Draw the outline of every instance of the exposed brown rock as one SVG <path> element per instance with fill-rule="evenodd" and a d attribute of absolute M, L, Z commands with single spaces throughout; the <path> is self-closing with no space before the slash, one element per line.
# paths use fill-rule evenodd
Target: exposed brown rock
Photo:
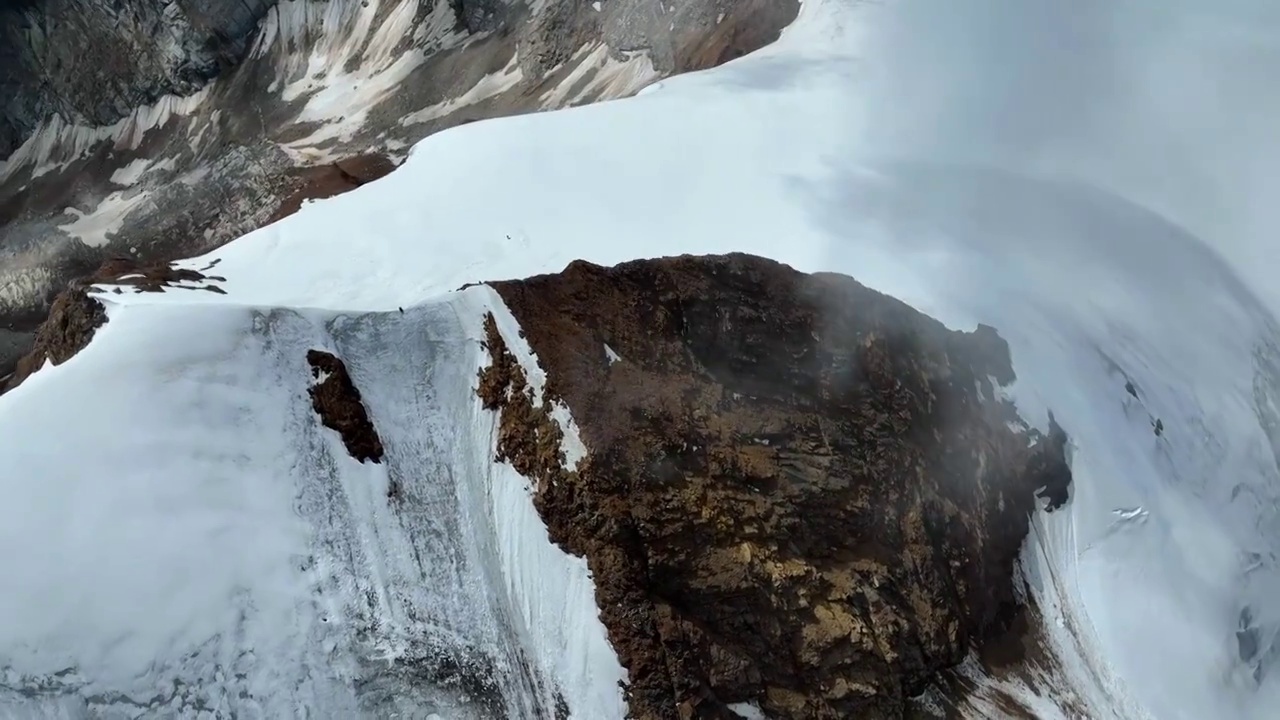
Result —
<path fill-rule="evenodd" d="M 975 718 L 996 717 L 1009 720 L 1039 720 L 1040 715 L 1015 692 L 1015 688 L 1029 689 L 1043 697 L 1050 697 L 1055 705 L 1072 718 L 1090 718 L 1089 706 L 1064 683 L 1047 687 L 1046 678 L 1061 677 L 1063 670 L 1046 630 L 1046 621 L 1034 600 L 1029 596 L 1026 605 L 1019 608 L 1010 621 L 1008 632 L 980 644 L 972 658 L 971 667 L 949 669 L 939 673 L 926 692 L 913 700 L 906 716 L 907 720 L 971 720 Z M 998 715 L 992 715 L 991 708 L 998 708 Z"/>
<path fill-rule="evenodd" d="M 769 260 L 737 255 L 635 262 L 608 269 L 577 261 L 560 274 L 495 284 L 547 373 L 546 395 L 569 405 L 589 452 L 573 472 L 563 469 L 560 429 L 533 395 L 491 318 L 486 320 L 486 344 L 494 363 L 481 372 L 479 392 L 486 406 L 501 411 L 498 454 L 536 482 L 536 504 L 555 543 L 589 560 L 609 637 L 629 675 L 628 699 L 632 715 L 643 720 L 734 717 L 727 704 L 754 700 L 772 718 L 903 718 L 914 696 L 943 670 L 994 639 L 1006 638 L 1020 613 L 1011 575 L 1039 490 L 1060 501 L 1071 478 L 1063 456 L 1064 433 L 1047 439 L 1010 429 L 1014 409 L 996 398 L 994 385 L 1014 380 L 1007 346 L 991 328 L 956 333 L 899 302 L 836 274 L 805 275 Z"/>
<path fill-rule="evenodd" d="M 178 268 L 167 262 L 142 263 L 130 257 L 109 258 L 90 273 L 84 268 L 79 270 L 80 275 L 53 297 L 48 314 L 41 318 L 22 318 L 23 323 L 10 323 L 9 330 L 35 327 L 35 332 L 16 353 L 0 361 L 0 394 L 15 387 L 43 365 L 48 355 L 41 345 L 40 333 L 47 333 L 46 344 L 67 348 L 75 347 L 71 356 L 87 345 L 92 336 L 92 329 L 106 321 L 100 304 L 88 299 L 92 294 L 104 292 L 103 286 L 110 286 L 109 291 L 120 295 L 127 287 L 136 292 L 162 292 L 168 288 L 182 287 L 176 283 L 205 283 L 200 286 L 182 288 L 203 290 L 220 294 L 226 294 L 216 283 L 224 281 L 221 277 L 205 275 L 205 271 L 217 264 L 217 260 L 201 271 Z M 86 323 L 91 326 L 88 330 L 76 330 L 77 326 Z M 60 364 L 65 360 L 54 360 L 54 364 Z"/>
<path fill-rule="evenodd" d="M 11 375 L 0 386 L 0 393 L 11 390 L 19 385 L 48 362 L 57 365 L 64 363 L 87 346 L 98 328 L 105 324 L 107 318 L 103 306 L 82 289 L 72 288 L 61 292 L 53 302 L 48 317 L 37 331 L 32 350 L 19 359 Z"/>
<path fill-rule="evenodd" d="M 345 158 L 329 164 L 295 169 L 290 174 L 289 182 L 295 186 L 295 190 L 281 201 L 277 209 L 266 223 L 272 223 L 296 213 L 307 200 L 330 198 L 348 192 L 385 176 L 395 169 L 396 165 L 387 155 L 373 153 Z"/>
<path fill-rule="evenodd" d="M 313 408 L 325 426 L 338 432 L 349 454 L 360 462 L 370 461 L 380 463 L 385 450 L 363 404 L 359 390 L 355 387 L 343 362 L 328 352 L 313 349 L 308 351 L 307 358 L 316 382 L 309 390 Z M 400 492 L 398 486 L 392 485 L 388 491 L 390 499 L 397 499 Z"/>
<path fill-rule="evenodd" d="M 99 292 L 99 288 L 89 288 L 93 285 L 104 285 L 113 286 L 113 292 L 121 292 L 120 288 L 127 287 L 133 288 L 135 292 L 162 292 L 168 288 L 178 287 L 176 283 L 207 283 L 201 287 L 183 289 L 199 289 L 221 294 L 226 292 L 214 283 L 226 281 L 221 277 L 203 274 L 216 265 L 216 260 L 202 271 L 177 267 L 167 262 L 141 263 L 130 257 L 118 257 L 106 260 L 97 271 L 72 283 L 73 287 L 88 288 L 90 292 Z"/>
<path fill-rule="evenodd" d="M 794 21 L 799 11 L 799 2 L 795 0 L 741 0 L 727 5 L 723 14 L 709 30 L 694 30 L 682 33 L 677 38 L 675 62 L 677 72 L 687 72 L 711 68 L 758 50 L 777 40 L 782 30 Z"/>

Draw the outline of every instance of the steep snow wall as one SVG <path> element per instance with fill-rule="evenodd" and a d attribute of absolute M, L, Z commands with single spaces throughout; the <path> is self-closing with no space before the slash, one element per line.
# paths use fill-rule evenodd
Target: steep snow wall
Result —
<path fill-rule="evenodd" d="M 494 464 L 494 417 L 475 396 L 483 313 L 504 311 L 492 292 L 476 289 L 408 311 L 349 316 L 233 307 L 110 306 L 110 320 L 87 351 L 12 392 L 0 408 L 0 457 L 4 458 L 0 572 L 13 583 L 0 605 L 0 710 L 23 714 L 185 715 L 201 709 L 234 714 L 289 715 L 300 705 L 347 717 L 413 716 L 551 718 L 561 706 L 583 720 L 622 717 L 622 673 L 599 621 L 586 564 L 551 546 L 522 479 L 510 466 Z M 320 425 L 306 398 L 306 351 L 314 347 L 343 358 L 387 450 L 382 464 L 356 462 L 334 433 Z M 517 348 L 518 330 L 508 316 L 503 329 Z"/>
<path fill-rule="evenodd" d="M 118 432 L 171 377 L 205 403 L 189 411 L 250 417 L 249 393 L 213 392 L 186 380 L 199 370 L 219 389 L 266 380 L 205 368 L 204 355 L 230 352 L 198 336 L 189 352 L 163 345 L 212 309 L 189 306 L 229 302 L 258 307 L 322 307 L 356 316 L 418 305 L 469 281 L 555 271 L 577 257 L 607 265 L 641 256 L 747 251 L 784 260 L 802 270 L 843 270 L 953 326 L 994 325 L 1011 344 L 1019 381 L 1014 396 L 1028 418 L 1053 410 L 1074 435 L 1075 496 L 1028 549 L 1032 590 L 1072 636 L 1080 659 L 1079 692 L 1122 716 L 1199 720 L 1206 717 L 1270 718 L 1276 705 L 1277 570 L 1274 315 L 1239 278 L 1249 255 L 1219 256 L 1223 226 L 1206 224 L 1198 235 L 1097 185 L 1087 168 L 1037 165 L 1034 151 L 997 170 L 984 157 L 940 151 L 974 149 L 962 131 L 926 148 L 888 144 L 868 130 L 888 120 L 868 117 L 873 108 L 908 108 L 921 123 L 936 119 L 905 102 L 868 103 L 856 80 L 872 77 L 867 16 L 883 6 L 813 1 L 778 45 L 709 74 L 672 79 L 635 100 L 467 126 L 421 142 L 401 170 L 347 195 L 317 204 L 217 251 L 228 297 L 197 293 L 116 297 L 120 303 L 183 304 L 132 316 L 149 327 L 103 369 L 88 367 L 100 342 L 63 368 L 40 374 L 0 403 L 11 466 L 5 548 L 53 533 L 45 559 L 55 566 L 88 545 L 64 520 L 68 512 L 99 513 L 63 499 L 94 490 L 105 468 L 127 467 L 133 456 L 107 446 L 73 467 L 48 445 L 86 397 L 102 396 L 109 407 L 83 411 L 97 432 Z M 1161 142 L 1150 156 L 1139 153 L 1131 170 L 1212 181 L 1215 176 Z M 142 620 L 110 589 L 104 606 L 122 614 L 111 628 L 129 631 Z M 263 436 L 237 426 L 227 445 L 254 457 Z M 154 432 L 169 439 L 193 419 L 175 405 Z M 909 96 L 934 97 L 928 85 L 886 82 Z M 165 498 L 153 482 L 124 499 Z M 156 369 L 135 364 L 152 355 L 177 358 Z M 90 605 L 80 580 L 67 600 Z M 973 119 L 1009 105 L 977 103 Z M 1230 202 L 1256 202 L 1259 196 L 1244 191 Z M 94 583 L 111 580 L 84 563 Z M 45 582 L 31 567 L 17 577 Z M 1245 235 L 1260 250 L 1264 235 Z"/>

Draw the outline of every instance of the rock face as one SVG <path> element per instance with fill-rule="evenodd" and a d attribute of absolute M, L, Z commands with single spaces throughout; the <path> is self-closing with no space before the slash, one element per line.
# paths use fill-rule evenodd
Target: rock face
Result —
<path fill-rule="evenodd" d="M 329 198 L 355 189 L 389 174 L 397 166 L 387 156 L 378 154 L 368 154 L 350 158 L 346 158 L 327 164 L 296 169 L 290 173 L 295 190 L 282 200 L 274 214 L 269 218 L 269 222 L 274 222 L 297 212 L 307 200 Z"/>
<path fill-rule="evenodd" d="M 37 332 L 32 350 L 18 360 L 14 371 L 4 379 L 0 392 L 6 392 L 19 385 L 48 362 L 57 365 L 64 363 L 87 346 L 98 328 L 106 323 L 106 315 L 102 305 L 81 288 L 70 288 L 57 296 L 52 305 L 49 316 Z"/>
<path fill-rule="evenodd" d="M 349 454 L 358 461 L 380 463 L 384 452 L 382 443 L 369 417 L 359 392 L 352 381 L 344 363 L 340 359 L 328 352 L 313 349 L 307 352 L 307 361 L 311 368 L 314 382 L 309 391 L 313 408 L 325 426 L 338 432 Z"/>
<path fill-rule="evenodd" d="M 113 256 L 134 256 L 147 264 L 200 255 L 298 209 L 303 201 L 351 190 L 387 172 L 420 139 L 445 129 L 481 119 L 566 107 L 624 96 L 673 73 L 707 68 L 767 45 L 798 15 L 798 0 L 559 0 L 549 3 L 514 0 L 224 0 L 202 3 L 184 0 L 0 0 L 0 289 L 0 377 L 31 347 L 32 334 L 65 284 Z M 203 87 L 208 91 L 187 102 L 166 100 L 111 127 L 94 129 L 168 93 L 189 93 Z M 9 150 L 51 115 L 64 118 L 10 157 Z M 311 104 L 337 87 L 351 93 L 348 102 Z"/>
<path fill-rule="evenodd" d="M 127 287 L 133 292 L 162 292 L 170 288 L 224 293 L 216 283 L 223 281 L 221 277 L 207 275 L 202 271 L 174 267 L 170 262 L 143 265 L 130 258 L 113 258 L 102 264 L 97 270 L 73 283 L 54 298 L 48 316 L 35 331 L 33 347 L 16 361 L 14 369 L 0 379 L 0 394 L 12 390 L 49 362 L 59 366 L 87 347 L 96 332 L 107 320 L 104 306 L 92 296 L 105 290 L 101 286 L 111 286 L 111 293 L 122 294 Z"/>
<path fill-rule="evenodd" d="M 43 120 L 57 116 L 70 123 L 105 125 L 119 120 L 139 106 L 151 104 L 166 95 L 191 95 L 244 59 L 260 23 L 279 0 L 10 0 L 0 5 L 0 158 L 8 157 Z M 474 36 L 493 33 L 529 35 L 527 72 L 538 77 L 565 60 L 585 42 L 602 35 L 619 48 L 648 50 L 657 69 L 664 74 L 706 68 L 770 43 L 797 12 L 795 0 L 682 0 L 660 8 L 645 0 L 613 0 L 600 10 L 587 0 L 560 0 L 526 32 L 530 4 L 516 0 L 446 0 L 457 30 Z M 308 13 L 320 18 L 331 2 L 289 0 L 317 6 Z M 445 0 L 420 2 L 418 14 L 425 14 Z"/>
<path fill-rule="evenodd" d="M 517 320 L 546 373 L 545 403 L 535 398 L 491 317 L 486 342 L 493 364 L 482 371 L 478 391 L 486 406 L 501 412 L 498 454 L 534 482 L 535 501 L 555 543 L 589 560 L 604 624 L 628 674 L 631 715 L 644 720 L 736 717 L 729 706 L 752 701 L 773 718 L 903 718 L 911 697 L 973 649 L 1007 637 L 1019 612 L 1013 569 L 1040 491 L 1057 503 L 1065 499 L 1070 475 L 1064 456 L 1066 436 L 1056 425 L 1048 438 L 1019 428 L 1012 407 L 995 392 L 1014 378 L 1007 346 L 991 327 L 959 333 L 842 275 L 805 275 L 771 261 L 738 255 L 634 262 L 609 269 L 577 261 L 560 274 L 493 284 Z M 564 467 L 560 427 L 549 414 L 551 402 L 568 405 L 589 454 L 572 469 Z"/>
<path fill-rule="evenodd" d="M 21 0 L 0 6 L 0 146 L 0 158 L 9 154 L 41 121 L 54 114 L 69 121 L 103 124 L 114 122 L 140 105 L 151 103 L 167 94 L 191 94 L 224 69 L 240 61 L 258 22 L 276 0 Z"/>

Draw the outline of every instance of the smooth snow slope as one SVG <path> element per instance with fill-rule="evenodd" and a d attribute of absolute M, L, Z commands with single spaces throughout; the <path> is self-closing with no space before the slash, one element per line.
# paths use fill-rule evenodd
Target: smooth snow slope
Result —
<path fill-rule="evenodd" d="M 242 689 L 269 710 L 316 702 L 341 717 L 369 686 L 397 682 L 375 659 L 426 641 L 465 647 L 501 667 L 503 712 L 527 715 L 555 681 L 578 717 L 617 718 L 616 669 L 590 608 L 562 614 L 550 637 L 538 632 L 549 592 L 588 593 L 582 570 L 544 544 L 526 497 L 508 494 L 519 480 L 488 463 L 489 422 L 468 394 L 479 357 L 474 338 L 482 291 L 450 294 L 465 282 L 558 270 L 577 257 L 604 263 L 664 254 L 744 251 L 775 257 L 804 270 L 843 271 L 959 328 L 990 322 L 1010 341 L 1019 378 L 1014 394 L 1027 419 L 1042 423 L 1050 407 L 1074 439 L 1075 490 L 1069 508 L 1038 519 L 1025 567 L 1065 666 L 1060 677 L 1018 691 L 1046 718 L 1071 716 L 1053 698 L 1070 696 L 1094 718 L 1271 718 L 1280 696 L 1271 650 L 1280 621 L 1275 430 L 1280 361 L 1273 316 L 1203 239 L 1099 186 L 1082 170 L 929 152 L 880 141 L 875 51 L 900 18 L 891 6 L 811 0 L 778 44 L 716 71 L 669 80 L 634 100 L 468 125 L 428 138 L 396 173 L 249 235 L 214 253 L 228 294 L 107 295 L 112 319 L 87 351 L 0 399 L 0 458 L 4 458 L 1 576 L 15 579 L 0 613 L 0 663 L 29 683 L 86 683 L 79 696 L 147 698 L 159 687 L 232 702 Z M 390 473 L 418 466 L 414 511 L 397 517 L 381 506 L 378 471 L 352 465 L 308 413 L 302 353 L 313 344 L 345 353 L 387 440 Z M 534 550 L 565 579 L 555 579 L 518 554 Z M 588 624 L 598 656 L 566 632 Z M 528 539 L 502 534 L 517 510 Z M 439 688 L 421 702 L 458 702 Z M 414 549 L 431 551 L 421 565 L 403 556 Z"/>

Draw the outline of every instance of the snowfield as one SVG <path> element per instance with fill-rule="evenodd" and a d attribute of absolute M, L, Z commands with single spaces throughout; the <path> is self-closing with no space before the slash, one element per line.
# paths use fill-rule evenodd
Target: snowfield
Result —
<path fill-rule="evenodd" d="M 1179 221 L 1077 168 L 913 154 L 879 141 L 875 69 L 862 60 L 894 29 L 880 5 L 810 0 L 778 44 L 716 70 L 667 80 L 637 97 L 595 106 L 465 125 L 423 140 L 397 172 L 188 262 L 195 269 L 217 259 L 227 295 L 174 289 L 162 294 L 101 294 L 111 319 L 84 352 L 0 398 L 0 578 L 0 717 L 188 716 L 311 717 L 548 717 L 562 697 L 576 719 L 622 718 L 621 669 L 599 622 L 585 563 L 550 546 L 519 475 L 492 460 L 494 421 L 474 396 L 482 314 L 494 309 L 532 378 L 540 373 L 494 293 L 464 283 L 557 271 L 576 258 L 609 264 L 640 257 L 738 251 L 773 257 L 804 271 L 842 271 L 957 328 L 990 323 L 1009 341 L 1019 379 L 1012 393 L 1026 419 L 1042 425 L 1050 409 L 1073 439 L 1074 490 L 1068 507 L 1037 519 L 1023 567 L 1064 670 L 1030 687 L 1008 687 L 1046 718 L 1070 718 L 1083 705 L 1092 719 L 1272 718 L 1280 698 L 1274 647 L 1280 623 L 1280 472 L 1280 334 L 1240 227 L 1217 250 L 1207 215 Z M 324 348 L 344 359 L 388 450 L 384 465 L 359 465 L 313 414 L 307 396 L 307 349 Z M 462 685 L 433 682 L 435 648 L 461 660 Z M 390 509 L 385 488 L 394 480 L 404 489 L 404 507 Z M 979 691 L 973 716 L 992 716 Z"/>

